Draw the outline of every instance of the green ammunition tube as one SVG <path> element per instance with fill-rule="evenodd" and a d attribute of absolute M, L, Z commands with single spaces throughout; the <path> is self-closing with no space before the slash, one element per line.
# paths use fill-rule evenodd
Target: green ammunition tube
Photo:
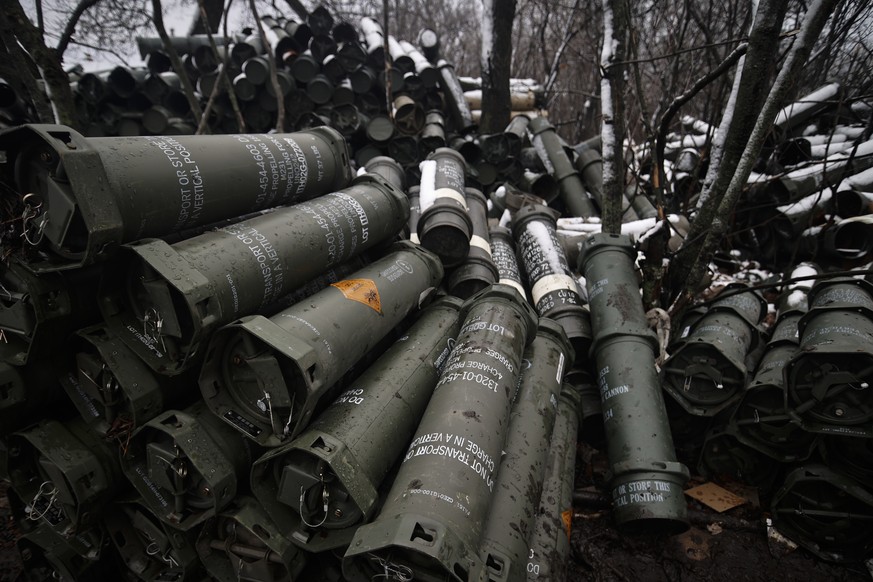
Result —
<path fill-rule="evenodd" d="M 772 491 L 780 466 L 770 458 L 754 448 L 744 445 L 737 437 L 733 426 L 719 422 L 706 432 L 701 449 L 698 465 L 698 473 L 710 478 L 727 477 L 754 486 L 765 492 Z"/>
<path fill-rule="evenodd" d="M 782 462 L 806 461 L 818 445 L 818 436 L 804 430 L 791 418 L 785 405 L 786 395 L 784 376 L 785 367 L 798 350 L 798 323 L 802 313 L 790 311 L 780 317 L 753 376 L 747 386 L 742 398 L 730 417 L 732 432 L 741 443 L 754 449 L 775 460 Z"/>
<path fill-rule="evenodd" d="M 401 230 L 408 217 L 408 202 L 405 195 L 381 177 L 365 174 L 340 191 L 227 226 L 172 245 L 157 239 L 147 239 L 124 247 L 122 272 L 105 275 L 101 287 L 101 309 L 110 328 L 155 370 L 164 374 L 178 374 L 197 361 L 211 334 L 224 324 L 277 302 L 285 295 L 329 268 L 336 266 L 392 237 Z"/>
<path fill-rule="evenodd" d="M 63 125 L 26 125 L 0 132 L 0 148 L 8 153 L 3 181 L 10 186 L 7 205 L 21 219 L 24 264 L 35 271 L 50 271 L 86 265 L 112 252 L 119 244 L 207 224 L 268 207 L 294 203 L 342 188 L 351 180 L 350 156 L 342 136 L 334 130 L 325 127 L 292 134 L 87 138 Z"/>
<path fill-rule="evenodd" d="M 539 116 L 531 119 L 529 125 L 531 140 L 540 159 L 548 172 L 553 175 L 559 185 L 561 197 L 569 215 L 584 218 L 590 218 L 599 215 L 586 190 L 579 175 L 564 149 L 554 128 L 544 117 Z"/>
<path fill-rule="evenodd" d="M 457 335 L 461 300 L 447 296 L 427 308 L 412 327 L 360 376 L 302 433 L 292 442 L 269 451 L 253 465 L 251 477 L 252 491 L 287 536 L 296 544 L 310 551 L 319 552 L 348 544 L 357 526 L 371 517 L 377 506 L 378 491 L 386 475 L 403 452 L 422 416 Z"/>
<path fill-rule="evenodd" d="M 450 148 L 438 148 L 420 165 L 422 174 L 420 185 L 420 216 L 417 230 L 421 245 L 435 253 L 446 267 L 454 267 L 461 263 L 468 255 L 473 227 L 469 214 L 465 193 L 465 163 L 460 154 Z"/>
<path fill-rule="evenodd" d="M 397 163 L 394 159 L 387 156 L 377 156 L 367 161 L 365 168 L 366 173 L 376 174 L 380 176 L 390 183 L 393 187 L 401 191 L 405 191 L 406 175 L 401 165 Z"/>
<path fill-rule="evenodd" d="M 428 154 L 441 147 L 445 147 L 447 144 L 445 126 L 445 118 L 441 110 L 431 110 L 426 113 L 425 120 L 425 124 L 421 131 L 420 142 L 424 153 Z"/>
<path fill-rule="evenodd" d="M 574 367 L 565 374 L 564 383 L 572 387 L 579 397 L 580 402 L 579 407 L 580 422 L 578 440 L 586 443 L 599 450 L 604 450 L 605 438 L 604 424 L 600 391 L 595 384 L 592 375 L 588 370 L 588 365 L 582 367 Z"/>
<path fill-rule="evenodd" d="M 532 309 L 519 301 L 515 292 L 506 286 L 494 285 L 469 300 L 464 307 L 464 323 L 438 383 L 377 519 L 358 529 L 345 555 L 343 569 L 346 576 L 368 579 L 389 569 L 411 578 L 467 581 L 481 566 L 478 552 L 489 505 L 494 493 L 496 471 L 506 438 L 511 402 L 516 391 L 525 346 L 534 336 L 536 317 Z"/>
<path fill-rule="evenodd" d="M 549 319 L 540 318 L 536 338 L 525 353 L 519 390 L 512 407 L 503 457 L 498 470 L 490 509 L 480 548 L 482 571 L 480 580 L 492 582 L 521 580 L 525 578 L 531 544 L 533 538 L 549 453 L 549 446 L 553 431 L 565 368 L 573 359 L 572 348 L 561 326 Z M 575 442 L 575 434 L 571 434 L 568 441 Z"/>
<path fill-rule="evenodd" d="M 115 453 L 111 446 L 90 431 L 82 419 L 73 419 L 65 423 L 52 420 L 45 420 L 31 428 L 11 435 L 8 440 L 9 452 L 8 466 L 11 485 L 21 500 L 27 503 L 25 511 L 29 520 L 46 524 L 55 532 L 65 538 L 71 538 L 99 525 L 104 506 L 124 484 Z"/>
<path fill-rule="evenodd" d="M 121 560 L 137 579 L 145 581 L 182 580 L 191 577 L 200 572 L 200 564 L 191 533 L 178 530 L 157 519 L 138 498 L 117 500 L 106 513 L 105 523 L 109 538 L 112 542 Z"/>
<path fill-rule="evenodd" d="M 475 126 L 471 112 L 459 80 L 453 66 L 444 59 L 439 59 L 436 64 L 440 75 L 439 85 L 441 89 L 452 118 L 453 124 L 457 132 L 466 133 L 473 130 Z"/>
<path fill-rule="evenodd" d="M 211 577 L 219 582 L 237 582 L 241 580 L 256 582 L 288 581 L 299 580 L 298 576 L 306 563 L 306 556 L 284 536 L 264 508 L 249 496 L 240 496 L 233 505 L 205 523 L 197 539 L 196 548 L 202 562 Z"/>
<path fill-rule="evenodd" d="M 793 462 L 804 461 L 809 458 L 818 445 L 819 439 L 817 435 L 803 430 L 798 423 L 791 418 L 786 407 L 786 388 L 784 380 L 785 367 L 799 349 L 800 338 L 798 324 L 803 314 L 808 310 L 807 295 L 813 281 L 799 281 L 788 286 L 779 297 L 777 321 L 753 376 L 747 385 L 742 398 L 730 418 L 731 431 L 741 443 L 754 449 L 775 460 L 782 462 Z M 790 278 L 811 274 L 819 271 L 815 265 L 802 264 L 792 271 Z"/>
<path fill-rule="evenodd" d="M 570 385 L 564 384 L 559 400 L 557 416 L 551 438 L 542 491 L 537 512 L 534 532 L 530 544 L 526 566 L 526 578 L 527 582 L 561 580 L 565 579 L 570 553 L 570 539 L 573 510 L 572 505 L 576 457 L 576 435 L 579 429 L 579 394 Z"/>
<path fill-rule="evenodd" d="M 499 275 L 498 284 L 507 285 L 514 289 L 522 300 L 526 301 L 527 293 L 522 283 L 514 242 L 511 231 L 507 228 L 500 226 L 495 226 L 490 229 L 490 240 L 493 261 L 498 270 Z"/>
<path fill-rule="evenodd" d="M 118 570 L 110 552 L 102 551 L 99 545 L 103 542 L 102 536 L 89 540 L 82 538 L 71 543 L 45 524 L 25 533 L 17 540 L 16 544 L 25 572 L 29 579 L 40 580 L 105 580 L 118 579 Z M 80 545 L 77 541 L 87 541 L 87 546 Z"/>
<path fill-rule="evenodd" d="M 0 283 L 4 290 L 3 300 L 0 304 L 0 334 L 4 341 L 0 342 L 0 361 L 15 365 L 23 365 L 33 360 L 56 356 L 58 350 L 63 348 L 67 337 L 76 330 L 100 319 L 95 295 L 92 290 L 100 277 L 100 268 L 94 267 L 39 275 L 32 273 L 22 261 L 13 256 L 6 261 L 0 273 Z"/>
<path fill-rule="evenodd" d="M 68 396 L 90 428 L 102 435 L 112 438 L 124 438 L 135 429 L 169 408 L 182 408 L 191 404 L 199 395 L 196 384 L 196 376 L 188 373 L 172 377 L 157 375 L 129 348 L 104 325 L 100 324 L 79 330 L 72 347 L 75 354 L 74 369 L 61 378 L 61 383 Z"/>
<path fill-rule="evenodd" d="M 153 514 L 161 520 L 180 530 L 189 531 L 228 506 L 238 493 L 245 490 L 245 477 L 253 459 L 253 451 L 249 443 L 212 414 L 201 401 L 182 411 L 168 410 L 154 418 L 134 433 L 122 461 L 124 472 Z"/>
<path fill-rule="evenodd" d="M 622 530 L 630 532 L 650 531 L 671 534 L 681 533 L 688 528 L 683 487 L 689 476 L 687 468 L 677 461 L 664 402 L 655 367 L 655 355 L 659 350 L 658 340 L 647 325 L 634 264 L 636 254 L 630 237 L 602 233 L 593 235 L 583 243 L 581 266 L 586 280 L 594 335 L 592 350 L 594 356 L 601 399 L 608 458 L 611 466 L 610 485 L 615 521 Z"/>
<path fill-rule="evenodd" d="M 452 294 L 463 299 L 467 299 L 481 290 L 498 281 L 499 273 L 493 261 L 487 217 L 487 200 L 482 192 L 474 188 L 466 187 L 466 198 L 469 209 L 469 214 L 473 227 L 467 259 L 454 269 L 448 278 L 447 285 L 448 291 Z"/>
<path fill-rule="evenodd" d="M 868 438 L 873 436 L 873 390 L 869 387 L 873 379 L 873 284 L 861 279 L 833 279 L 816 283 L 809 295 L 809 311 L 801 318 L 799 325 L 801 337 L 799 350 L 786 366 L 787 405 L 793 418 L 807 430 L 821 433 L 844 434 L 847 429 L 853 434 L 863 434 Z"/>
<path fill-rule="evenodd" d="M 839 473 L 852 478 L 861 483 L 873 483 L 873 439 L 854 436 L 834 435 L 827 435 L 822 438 L 822 445 L 821 450 L 822 458 L 829 467 Z"/>
<path fill-rule="evenodd" d="M 586 188 L 591 194 L 593 199 L 602 207 L 603 203 L 603 185 L 602 158 L 599 152 L 592 148 L 579 148 L 577 145 L 576 150 L 578 154 L 575 165 L 576 169 L 578 170 Z"/>
<path fill-rule="evenodd" d="M 527 275 L 533 304 L 538 314 L 556 321 L 563 327 L 579 359 L 587 357 L 591 342 L 591 329 L 588 312 L 584 309 L 576 281 L 568 264 L 562 247 L 557 237 L 556 228 L 557 212 L 543 206 L 523 206 L 514 216 L 512 229 L 517 245 L 517 253 Z"/>
<path fill-rule="evenodd" d="M 214 335 L 207 352 L 199 381 L 204 400 L 215 414 L 244 434 L 264 446 L 274 447 L 295 436 L 308 424 L 316 407 L 335 382 L 424 299 L 442 279 L 442 266 L 433 254 L 408 242 L 397 243 L 391 253 L 356 272 L 353 277 L 335 283 L 304 301 L 269 317 L 257 316 L 245 317 L 225 327 Z"/>
<path fill-rule="evenodd" d="M 859 562 L 870 558 L 873 553 L 873 495 L 865 485 L 838 473 L 823 465 L 815 463 L 798 467 L 787 475 L 781 488 L 774 494 L 771 505 L 774 526 L 783 534 L 819 558 L 827 561 L 844 563 Z"/>
<path fill-rule="evenodd" d="M 751 292 L 730 297 L 731 303 L 712 307 L 692 326 L 690 331 L 664 364 L 662 372 L 664 390 L 688 412 L 693 415 L 711 417 L 735 405 L 742 396 L 748 375 L 747 358 L 760 339 L 757 323 L 760 319 L 751 318 L 752 312 L 738 309 L 735 304 L 743 295 L 750 296 Z M 749 302 L 748 307 L 757 303 L 757 299 Z"/>

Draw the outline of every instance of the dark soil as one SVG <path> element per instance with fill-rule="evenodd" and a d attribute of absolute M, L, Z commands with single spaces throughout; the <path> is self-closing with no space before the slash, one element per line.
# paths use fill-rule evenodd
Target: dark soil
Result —
<path fill-rule="evenodd" d="M 585 492 L 576 504 L 572 523 L 571 548 L 567 581 L 622 582 L 686 582 L 704 580 L 711 582 L 769 582 L 775 580 L 813 582 L 868 582 L 872 579 L 863 564 L 843 565 L 827 563 L 800 548 L 792 550 L 777 542 L 768 542 L 764 520 L 766 516 L 762 509 L 749 504 L 719 514 L 694 501 L 689 502 L 690 517 L 693 524 L 689 532 L 676 536 L 630 536 L 620 534 L 614 526 L 608 504 L 602 495 L 605 460 L 602 454 L 581 443 L 577 460 L 576 489 Z M 7 483 L 0 480 L 0 582 L 13 582 L 22 569 L 15 543 L 18 535 L 6 495 Z"/>
<path fill-rule="evenodd" d="M 626 582 L 680 582 L 704 580 L 708 582 L 821 581 L 870 582 L 871 576 L 863 563 L 844 565 L 824 562 L 802 548 L 793 549 L 775 540 L 768 540 L 765 509 L 752 502 L 720 514 L 689 498 L 689 516 L 692 526 L 686 533 L 676 536 L 630 536 L 619 533 L 613 524 L 610 510 L 601 490 L 604 482 L 606 462 L 604 454 L 580 443 L 577 458 L 576 489 L 585 491 L 584 499 L 575 503 L 571 539 L 571 553 L 567 581 Z M 754 491 L 730 482 L 719 485 L 754 498 Z M 692 476 L 692 480 L 702 484 L 704 479 Z"/>

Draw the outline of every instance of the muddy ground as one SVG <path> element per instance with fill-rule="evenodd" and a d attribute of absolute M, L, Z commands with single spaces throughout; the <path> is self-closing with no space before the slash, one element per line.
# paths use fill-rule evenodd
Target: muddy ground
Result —
<path fill-rule="evenodd" d="M 614 526 L 608 504 L 603 495 L 607 464 L 604 454 L 580 442 L 578 449 L 576 472 L 576 495 L 571 543 L 572 550 L 567 581 L 622 582 L 685 582 L 705 580 L 709 582 L 820 581 L 870 582 L 871 576 L 864 564 L 842 565 L 824 562 L 801 548 L 794 548 L 767 537 L 766 523 L 768 498 L 765 494 L 738 482 L 720 481 L 719 485 L 750 500 L 744 505 L 719 513 L 688 497 L 691 528 L 686 533 L 676 536 L 622 536 Z M 708 481 L 695 473 L 691 459 L 683 459 L 680 448 L 680 457 L 692 470 L 691 486 Z"/>
<path fill-rule="evenodd" d="M 848 566 L 825 563 L 800 548 L 791 551 L 780 544 L 769 544 L 763 523 L 766 511 L 751 503 L 719 514 L 692 500 L 688 503 L 693 527 L 686 533 L 675 537 L 652 536 L 630 537 L 621 535 L 614 527 L 609 509 L 599 489 L 604 475 L 605 458 L 582 443 L 577 460 L 576 485 L 579 490 L 572 523 L 571 548 L 567 582 L 587 581 L 600 582 L 684 582 L 704 580 L 711 582 L 760 582 L 776 580 L 814 582 L 868 582 L 872 579 L 863 564 Z M 7 485 L 0 480 L 0 582 L 13 582 L 22 570 L 15 546 L 16 530 L 5 494 Z"/>

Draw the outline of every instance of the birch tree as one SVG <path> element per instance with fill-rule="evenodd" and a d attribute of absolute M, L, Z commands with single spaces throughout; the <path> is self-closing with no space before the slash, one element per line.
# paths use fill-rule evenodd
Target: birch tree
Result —
<path fill-rule="evenodd" d="M 685 302 L 689 301 L 696 290 L 697 285 L 703 278 L 707 264 L 728 230 L 727 218 L 733 211 L 747 182 L 769 132 L 799 72 L 806 63 L 816 41 L 839 0 L 814 0 L 809 6 L 799 32 L 759 114 L 738 162 L 730 173 L 729 182 L 723 193 L 717 192 L 718 205 L 715 197 L 704 205 L 714 207 L 714 217 L 705 235 L 701 249 L 690 269 L 689 282 L 680 298 Z"/>
<path fill-rule="evenodd" d="M 602 126 L 601 130 L 603 167 L 603 206 L 602 210 L 603 232 L 619 234 L 621 230 L 622 201 L 624 193 L 625 171 L 623 146 L 625 133 L 624 100 L 625 74 L 626 65 L 624 64 L 629 39 L 628 10 L 626 0 L 603 0 L 603 21 L 604 37 L 600 63 L 602 77 L 600 86 L 601 98 Z"/>
<path fill-rule="evenodd" d="M 512 28 L 516 7 L 516 0 L 483 0 L 482 6 L 483 12 L 481 38 L 482 116 L 480 122 L 481 132 L 487 134 L 502 132 L 509 123 L 511 107 L 509 83 L 512 58 Z"/>

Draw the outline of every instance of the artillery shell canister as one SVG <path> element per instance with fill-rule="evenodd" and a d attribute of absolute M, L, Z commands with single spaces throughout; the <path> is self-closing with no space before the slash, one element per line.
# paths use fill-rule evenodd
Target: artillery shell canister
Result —
<path fill-rule="evenodd" d="M 252 491 L 293 542 L 311 551 L 322 551 L 348 544 L 356 526 L 370 518 L 376 508 L 378 492 L 386 475 L 402 454 L 422 416 L 457 336 L 460 299 L 448 296 L 427 308 L 408 331 L 357 379 L 302 433 L 292 442 L 272 450 L 259 459 L 252 468 Z"/>
<path fill-rule="evenodd" d="M 465 192 L 465 163 L 461 155 L 451 148 L 439 148 L 428 156 L 427 160 L 421 162 L 420 201 L 420 215 L 417 230 L 421 245 L 435 253 L 446 267 L 454 267 L 461 263 L 468 255 L 473 226 L 469 215 Z"/>
<path fill-rule="evenodd" d="M 538 314 L 554 320 L 563 327 L 574 348 L 577 359 L 587 357 L 591 342 L 591 330 L 588 312 L 584 309 L 576 281 L 572 274 L 556 232 L 556 212 L 544 206 L 523 206 L 515 215 L 512 228 L 521 262 L 527 275 L 533 303 Z"/>
<path fill-rule="evenodd" d="M 518 300 L 516 293 L 506 286 L 494 285 L 468 300 L 460 334 L 377 519 L 358 529 L 344 558 L 343 569 L 347 577 L 371 578 L 388 568 L 424 579 L 465 581 L 482 566 L 478 551 L 494 490 L 496 472 L 507 434 L 511 401 L 516 392 L 525 345 L 534 337 L 536 317 L 532 309 Z"/>
<path fill-rule="evenodd" d="M 202 523 L 230 504 L 236 495 L 246 489 L 246 477 L 253 458 L 252 445 L 210 412 L 201 401 L 183 411 L 167 410 L 147 423 L 133 434 L 126 455 L 122 457 L 122 466 L 126 475 L 155 516 L 176 528 L 187 531 Z"/>
<path fill-rule="evenodd" d="M 608 458 L 611 468 L 610 484 L 616 524 L 623 530 L 633 532 L 646 530 L 671 534 L 681 533 L 688 528 L 683 487 L 689 476 L 687 468 L 677 461 L 660 384 L 655 365 L 655 355 L 659 350 L 658 340 L 648 327 L 634 265 L 636 253 L 629 237 L 604 233 L 591 236 L 583 244 L 582 269 L 587 282 L 594 338 L 592 349 L 594 355 L 601 398 Z"/>
<path fill-rule="evenodd" d="M 553 126 L 543 117 L 538 116 L 531 119 L 529 125 L 531 140 L 541 161 L 549 173 L 553 175 L 559 186 L 562 199 L 569 215 L 584 218 L 589 218 L 597 216 L 597 211 L 585 188 L 579 175 L 568 156 Z"/>
<path fill-rule="evenodd" d="M 572 348 L 562 328 L 552 320 L 540 318 L 536 338 L 525 353 L 519 390 L 511 409 L 509 430 L 495 484 L 495 488 L 480 550 L 480 556 L 484 573 L 480 579 L 490 582 L 524 580 L 534 534 L 546 468 L 564 372 L 569 362 L 573 360 Z M 575 434 L 571 434 L 568 441 L 575 442 Z"/>
<path fill-rule="evenodd" d="M 573 509 L 572 504 L 576 458 L 576 436 L 579 429 L 580 395 L 571 385 L 564 384 L 559 400 L 557 416 L 551 437 L 541 496 L 538 507 L 534 531 L 526 565 L 526 582 L 561 580 L 565 578 L 570 554 L 570 540 Z"/>
<path fill-rule="evenodd" d="M 3 181 L 11 186 L 4 196 L 22 222 L 23 255 L 29 268 L 39 272 L 85 265 L 108 253 L 121 243 L 162 235 L 273 206 L 296 203 L 343 187 L 352 179 L 348 149 L 340 133 L 327 127 L 289 134 L 261 135 L 247 134 L 229 135 L 86 138 L 69 127 L 58 125 L 24 125 L 0 133 L 0 149 L 7 152 Z"/>
<path fill-rule="evenodd" d="M 212 338 L 200 376 L 201 393 L 212 411 L 249 438 L 265 446 L 277 446 L 301 432 L 309 422 L 316 407 L 336 381 L 422 301 L 442 279 L 442 267 L 435 255 L 409 242 L 400 242 L 389 254 L 358 271 L 350 278 L 339 281 L 309 298 L 268 318 L 258 315 L 245 317 L 219 330 Z"/>
<path fill-rule="evenodd" d="M 465 300 L 490 285 L 498 281 L 499 273 L 493 262 L 487 219 L 487 200 L 480 190 L 467 187 L 466 192 L 466 198 L 473 227 L 468 256 L 448 277 L 447 285 L 450 293 Z"/>
<path fill-rule="evenodd" d="M 108 273 L 103 279 L 101 308 L 113 331 L 155 370 L 167 374 L 179 373 L 199 355 L 200 349 L 216 329 L 233 320 L 275 303 L 285 295 L 323 272 L 356 256 L 399 233 L 408 218 L 408 202 L 404 193 L 379 176 L 364 173 L 345 189 L 211 231 L 171 246 L 159 239 L 147 239 L 126 247 L 121 273 Z"/>

